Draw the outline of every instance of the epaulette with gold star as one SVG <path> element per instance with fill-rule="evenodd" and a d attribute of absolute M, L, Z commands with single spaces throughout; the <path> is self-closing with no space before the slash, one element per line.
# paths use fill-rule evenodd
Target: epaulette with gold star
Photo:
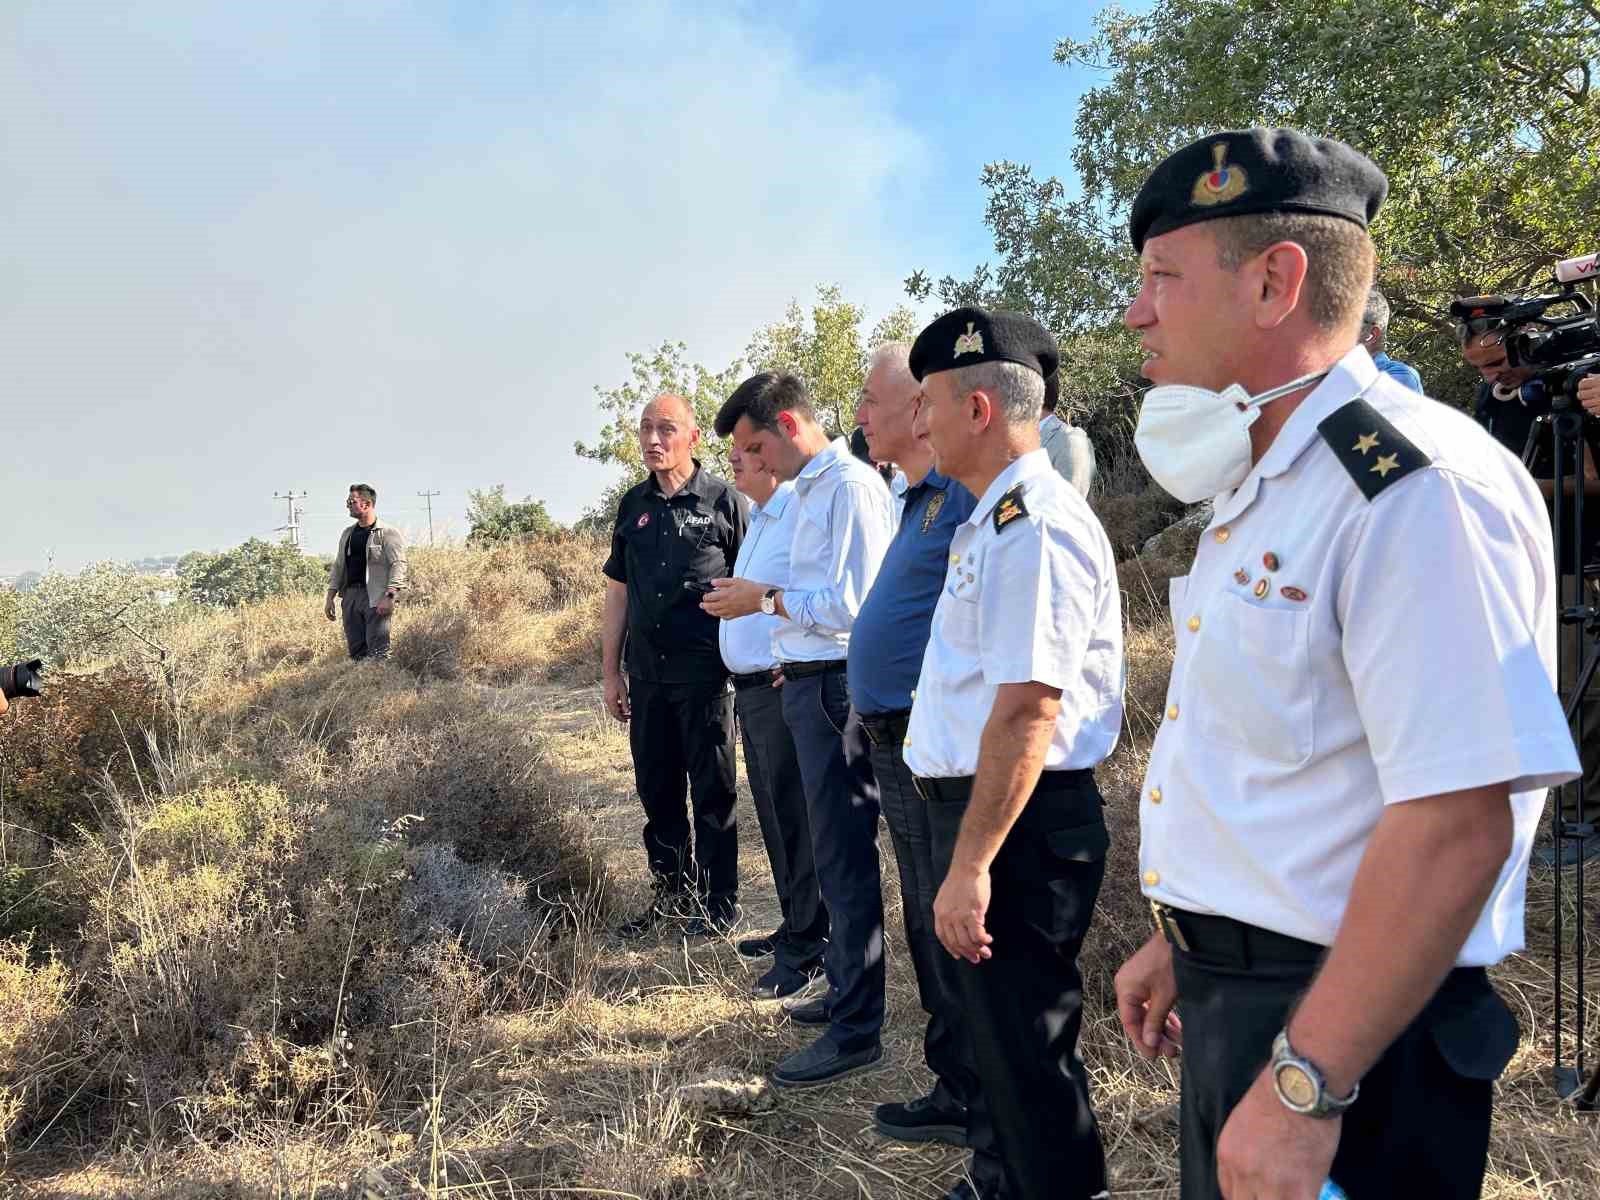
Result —
<path fill-rule="evenodd" d="M 1413 472 L 1431 464 L 1430 458 L 1363 399 L 1358 398 L 1346 404 L 1324 419 L 1318 426 L 1318 431 L 1369 502 L 1388 487 Z"/>
<path fill-rule="evenodd" d="M 994 527 L 997 533 L 1014 520 L 1024 517 L 1028 514 L 1023 498 L 1023 485 L 1019 483 L 1003 494 L 997 502 L 992 515 Z"/>

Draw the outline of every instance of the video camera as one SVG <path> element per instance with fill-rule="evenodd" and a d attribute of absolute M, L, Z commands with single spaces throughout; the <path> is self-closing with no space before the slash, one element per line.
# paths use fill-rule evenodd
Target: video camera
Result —
<path fill-rule="evenodd" d="M 36 697 L 41 694 L 41 678 L 43 670 L 42 660 L 35 659 L 0 669 L 0 694 L 7 700 Z"/>
<path fill-rule="evenodd" d="M 1578 284 L 1600 278 L 1600 253 L 1559 261 L 1554 272 L 1555 281 L 1562 285 L 1560 292 L 1528 297 L 1482 296 L 1459 298 L 1450 304 L 1450 314 L 1457 320 L 1463 340 L 1503 329 L 1508 367 L 1530 371 L 1544 386 L 1532 392 L 1545 398 L 1547 407 L 1563 408 L 1572 406 L 1579 380 L 1600 368 L 1600 317 L 1589 297 L 1578 290 Z"/>

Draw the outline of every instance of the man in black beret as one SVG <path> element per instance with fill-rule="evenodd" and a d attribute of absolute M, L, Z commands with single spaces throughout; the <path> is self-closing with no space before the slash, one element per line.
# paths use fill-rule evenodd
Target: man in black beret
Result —
<path fill-rule="evenodd" d="M 1175 661 L 1140 803 L 1140 874 L 1159 928 L 1115 978 L 1124 1031 L 1145 1057 L 1183 1052 L 1180 1155 L 1184 1200 L 1310 1200 L 1329 1177 L 1352 1197 L 1477 1198 L 1485 1169 L 1493 1084 L 1519 1043 L 1515 1018 L 1489 985 L 1484 968 L 1521 947 L 1527 859 L 1547 787 L 1576 775 L 1577 759 L 1554 692 L 1556 623 L 1553 551 L 1540 493 L 1519 463 L 1469 420 L 1381 373 L 1359 341 L 1375 258 L 1367 228 L 1387 190 L 1379 168 L 1348 145 L 1283 129 L 1216 133 L 1178 151 L 1155 169 L 1134 203 L 1130 229 L 1144 281 L 1124 320 L 1142 339 L 1149 380 L 1134 442 L 1156 482 L 1182 500 L 1216 499 L 1189 574 L 1172 582 Z"/>
<path fill-rule="evenodd" d="M 1106 534 L 1080 494 L 1055 471 L 1040 443 L 1039 415 L 1058 354 L 1053 337 L 1026 316 L 964 307 L 937 319 L 917 337 L 909 360 L 923 391 L 913 432 L 927 437 L 938 469 L 978 498 L 970 516 L 955 530 L 903 742 L 903 758 L 925 803 L 932 854 L 934 932 L 948 954 L 980 1086 L 969 1106 L 968 1135 L 975 1154 L 970 1175 L 950 1197 L 1089 1200 L 1106 1189 L 1104 1157 L 1078 1045 L 1083 987 L 1077 959 L 1102 881 L 1108 838 L 1092 769 L 1112 751 L 1120 734 L 1123 690 L 1122 617 L 1114 556 Z"/>

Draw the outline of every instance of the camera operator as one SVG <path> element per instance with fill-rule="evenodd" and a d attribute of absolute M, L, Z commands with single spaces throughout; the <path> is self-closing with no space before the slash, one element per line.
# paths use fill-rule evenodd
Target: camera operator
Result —
<path fill-rule="evenodd" d="M 1482 376 L 1473 411 L 1474 418 L 1498 441 L 1527 464 L 1554 515 L 1554 438 L 1547 426 L 1533 436 L 1533 456 L 1526 456 L 1537 418 L 1551 409 L 1551 396 L 1532 368 L 1510 366 L 1505 343 L 1512 330 L 1492 320 L 1469 320 L 1457 328 L 1463 359 Z M 1570 595 L 1569 575 L 1600 559 L 1600 436 L 1593 419 L 1583 424 L 1584 531 L 1581 556 L 1575 567 L 1571 532 L 1576 520 L 1575 494 L 1578 474 L 1572 461 L 1563 466 L 1562 542 L 1556 546 L 1557 563 L 1562 576 L 1560 599 L 1564 604 Z M 1580 717 L 1582 731 L 1578 738 L 1585 771 L 1585 792 L 1591 803 L 1600 802 L 1600 689 L 1591 683 Z M 1560 633 L 1563 640 L 1561 694 L 1568 703 L 1583 661 L 1582 626 L 1563 623 Z M 1591 858 L 1600 853 L 1600 839 L 1535 846 L 1533 864 L 1571 866 L 1581 857 Z M 1578 398 L 1588 414 L 1600 414 L 1600 381 L 1590 375 L 1579 384 Z M 1566 812 L 1567 820 L 1580 819 L 1575 810 Z"/>

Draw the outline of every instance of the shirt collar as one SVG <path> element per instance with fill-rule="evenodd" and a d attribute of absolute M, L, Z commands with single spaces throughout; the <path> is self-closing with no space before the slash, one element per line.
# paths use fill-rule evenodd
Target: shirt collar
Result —
<path fill-rule="evenodd" d="M 795 479 L 796 484 L 805 484 L 807 488 L 823 475 L 839 466 L 843 457 L 850 454 L 847 438 L 839 437 L 830 442 L 824 449 L 812 457 Z"/>
<path fill-rule="evenodd" d="M 767 501 L 761 504 L 752 504 L 752 516 L 759 515 L 780 520 L 794 493 L 793 482 L 786 481 L 781 483 Z"/>
<path fill-rule="evenodd" d="M 1017 485 L 1046 472 L 1053 472 L 1047 453 L 1041 447 L 1022 455 L 1010 463 L 991 483 L 980 498 L 966 523 L 973 526 L 981 526 L 1006 492 Z"/>
<path fill-rule="evenodd" d="M 681 488 L 674 492 L 672 497 L 665 497 L 657 478 L 652 471 L 648 476 L 649 490 L 659 497 L 669 500 L 683 494 L 691 494 L 704 498 L 707 494 L 706 475 L 698 458 L 691 458 L 695 470 Z"/>
<path fill-rule="evenodd" d="M 1040 420 L 1040 428 L 1041 432 L 1050 427 L 1052 422 L 1060 424 L 1064 424 L 1059 416 L 1054 412 L 1047 412 Z"/>

